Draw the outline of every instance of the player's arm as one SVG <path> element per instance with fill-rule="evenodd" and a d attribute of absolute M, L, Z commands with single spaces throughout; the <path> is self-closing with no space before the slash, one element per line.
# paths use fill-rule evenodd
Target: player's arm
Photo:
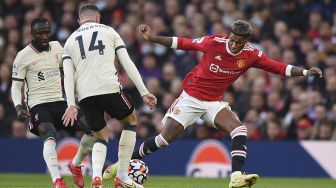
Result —
<path fill-rule="evenodd" d="M 22 59 L 18 56 L 22 56 L 20 54 L 20 52 L 15 59 L 13 65 L 12 73 L 12 77 L 11 96 L 17 113 L 18 119 L 19 121 L 23 122 L 26 118 L 28 115 L 27 111 L 23 108 L 22 103 L 22 92 L 23 82 L 26 75 L 27 69 L 27 65 L 24 64 Z"/>
<path fill-rule="evenodd" d="M 151 29 L 148 25 L 143 24 L 139 26 L 139 30 L 142 34 L 144 38 L 145 39 L 154 43 L 157 43 L 165 46 L 171 48 L 185 50 L 196 50 L 204 52 L 206 50 L 206 46 L 208 45 L 204 44 L 209 41 L 203 40 L 206 38 L 204 37 L 196 39 L 183 38 L 175 37 L 171 37 L 157 36 L 152 34 L 152 30 Z"/>
<path fill-rule="evenodd" d="M 252 65 L 257 68 L 262 69 L 275 74 L 279 74 L 285 76 L 297 77 L 298 76 L 309 76 L 322 77 L 322 72 L 319 68 L 315 67 L 313 67 L 308 70 L 298 67 L 279 62 L 272 59 L 268 57 L 260 51 L 259 51 L 257 57 L 257 61 Z"/>
<path fill-rule="evenodd" d="M 74 86 L 74 79 L 75 69 L 71 58 L 69 54 L 64 50 L 62 56 L 63 67 L 64 77 L 64 88 L 66 95 L 68 107 L 62 118 L 64 126 L 68 126 L 70 122 L 72 127 L 77 119 L 77 115 L 78 113 L 75 101 Z"/>
<path fill-rule="evenodd" d="M 149 93 L 145 85 L 142 80 L 141 76 L 138 70 L 133 62 L 130 58 L 125 46 L 119 46 L 119 49 L 117 46 L 116 50 L 117 49 L 116 53 L 120 62 L 124 68 L 127 74 L 135 85 L 141 96 L 146 104 L 151 108 L 155 108 L 157 104 L 157 100 L 155 96 Z"/>
<path fill-rule="evenodd" d="M 64 87 L 67 99 L 67 102 L 68 106 L 76 106 L 75 100 L 74 87 L 74 76 L 75 72 L 74 65 L 73 65 L 71 57 L 65 52 L 63 52 L 62 59 L 63 65 L 64 83 Z"/>

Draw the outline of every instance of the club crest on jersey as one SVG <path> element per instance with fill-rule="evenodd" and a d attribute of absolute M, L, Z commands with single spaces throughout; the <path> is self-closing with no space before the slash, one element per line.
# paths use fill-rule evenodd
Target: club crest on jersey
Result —
<path fill-rule="evenodd" d="M 173 112 L 175 115 L 181 114 L 180 113 L 180 109 L 179 108 L 175 108 Z"/>
<path fill-rule="evenodd" d="M 59 54 L 58 53 L 54 55 L 56 62 L 57 63 L 61 62 L 59 60 Z"/>
<path fill-rule="evenodd" d="M 246 64 L 247 63 L 243 60 L 238 60 L 236 63 L 238 68 L 240 68 L 240 69 L 244 67 Z"/>

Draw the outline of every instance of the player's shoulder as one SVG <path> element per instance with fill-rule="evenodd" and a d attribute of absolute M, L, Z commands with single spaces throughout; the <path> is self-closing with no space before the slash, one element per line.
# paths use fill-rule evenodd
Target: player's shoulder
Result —
<path fill-rule="evenodd" d="M 193 39 L 192 42 L 195 43 L 211 45 L 214 45 L 215 46 L 219 44 L 227 41 L 227 37 L 226 39 L 224 36 L 217 34 L 213 35 L 204 36 L 199 38 L 197 38 Z"/>
<path fill-rule="evenodd" d="M 63 48 L 61 44 L 57 41 L 50 41 L 49 44 L 51 47 L 52 48 Z"/>
<path fill-rule="evenodd" d="M 208 36 L 208 40 L 212 41 L 214 43 L 226 43 L 229 39 L 226 37 L 222 35 L 218 34 L 216 34 Z"/>
<path fill-rule="evenodd" d="M 15 61 L 20 60 L 22 60 L 29 56 L 31 56 L 31 55 L 33 51 L 32 46 L 31 48 L 29 43 L 28 45 L 18 52 L 15 58 Z"/>
<path fill-rule="evenodd" d="M 246 43 L 243 49 L 243 51 L 244 51 L 251 54 L 252 55 L 256 56 L 261 57 L 263 54 L 262 50 L 258 47 L 254 45 L 249 42 L 250 43 Z"/>

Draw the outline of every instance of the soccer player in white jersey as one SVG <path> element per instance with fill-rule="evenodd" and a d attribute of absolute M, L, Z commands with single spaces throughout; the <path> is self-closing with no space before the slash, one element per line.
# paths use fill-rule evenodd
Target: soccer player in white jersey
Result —
<path fill-rule="evenodd" d="M 62 93 L 60 68 L 61 66 L 61 57 L 63 49 L 59 42 L 55 41 L 50 42 L 50 24 L 46 18 L 35 18 L 31 24 L 31 31 L 33 39 L 31 43 L 18 53 L 13 63 L 12 84 L 12 97 L 18 116 L 19 121 L 24 121 L 29 115 L 22 105 L 22 97 L 21 88 L 25 82 L 25 101 L 29 110 L 30 116 L 30 131 L 38 136 L 44 141 L 43 150 L 43 156 L 51 175 L 53 181 L 52 188 L 65 188 L 67 187 L 60 175 L 56 150 L 56 130 L 63 129 L 73 134 L 78 130 L 85 130 L 77 122 L 75 127 L 63 127 L 62 116 L 67 108 L 67 104 Z M 95 139 L 90 135 L 90 131 L 82 137 L 80 148 L 74 160 L 80 164 L 87 154 L 89 154 Z M 84 187 L 83 181 L 81 185 L 80 187 Z"/>
<path fill-rule="evenodd" d="M 77 110 L 75 106 L 75 92 L 79 101 L 79 105 L 84 112 L 85 117 L 97 140 L 94 145 L 92 151 L 92 164 L 93 168 L 92 187 L 97 188 L 102 187 L 102 171 L 106 155 L 107 145 L 109 136 L 104 117 L 104 112 L 121 121 L 124 125 L 119 143 L 118 162 L 120 167 L 114 182 L 115 187 L 144 187 L 131 180 L 128 176 L 128 167 L 134 147 L 136 139 L 136 114 L 132 102 L 122 89 L 118 79 L 117 71 L 114 65 L 115 56 L 117 55 L 120 62 L 130 78 L 134 83 L 142 97 L 145 104 L 152 108 L 156 106 L 157 102 L 156 98 L 148 92 L 137 69 L 128 54 L 124 43 L 118 33 L 112 28 L 103 24 L 99 24 L 100 20 L 100 14 L 98 9 L 95 5 L 89 4 L 83 4 L 79 10 L 79 21 L 80 27 L 75 31 L 71 35 L 65 43 L 63 57 L 62 55 L 65 76 L 64 80 L 65 90 L 67 96 L 68 108 L 63 117 L 65 125 L 71 124 L 76 120 Z"/>

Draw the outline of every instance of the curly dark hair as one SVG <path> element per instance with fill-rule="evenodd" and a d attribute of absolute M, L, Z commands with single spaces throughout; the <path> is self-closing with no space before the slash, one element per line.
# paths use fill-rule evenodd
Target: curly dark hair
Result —
<path fill-rule="evenodd" d="M 250 36 L 252 33 L 252 26 L 247 22 L 243 20 L 236 20 L 232 22 L 231 27 L 231 32 L 236 35 L 243 36 Z"/>

